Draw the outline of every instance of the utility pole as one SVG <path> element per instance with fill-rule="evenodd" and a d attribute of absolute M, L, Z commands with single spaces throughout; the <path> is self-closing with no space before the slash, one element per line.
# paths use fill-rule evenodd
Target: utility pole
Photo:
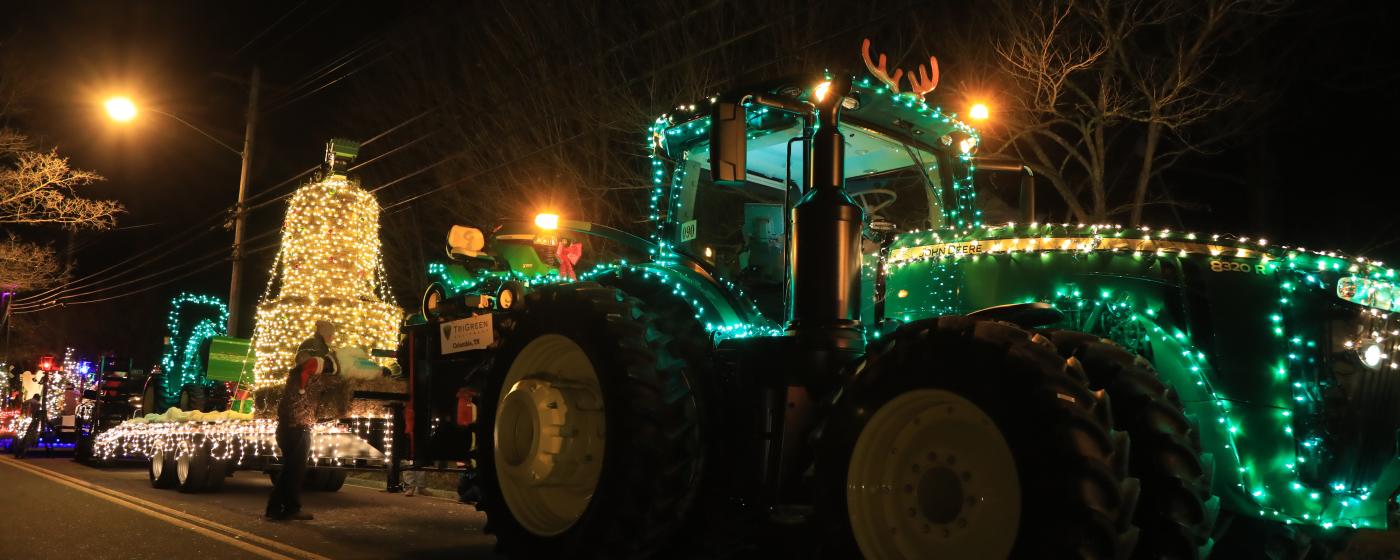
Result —
<path fill-rule="evenodd" d="M 239 337 L 241 324 L 240 299 L 243 254 L 241 246 L 244 238 L 244 230 L 246 215 L 244 206 L 245 204 L 257 116 L 257 108 L 260 74 L 258 67 L 253 66 L 246 118 L 245 138 L 241 154 L 242 160 L 237 202 L 234 208 L 234 239 L 232 247 L 232 271 L 228 301 L 229 314 L 227 327 L 229 336 Z"/>

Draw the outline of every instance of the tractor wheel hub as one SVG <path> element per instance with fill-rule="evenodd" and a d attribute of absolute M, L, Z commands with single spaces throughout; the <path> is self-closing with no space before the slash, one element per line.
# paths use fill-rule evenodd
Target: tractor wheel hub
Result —
<path fill-rule="evenodd" d="M 494 461 L 502 494 L 511 513 L 527 531 L 542 536 L 555 536 L 571 528 L 583 515 L 596 489 L 601 475 L 605 449 L 605 408 L 598 376 L 586 352 L 569 337 L 557 334 L 545 334 L 529 342 L 513 360 L 503 382 L 495 416 Z"/>
<path fill-rule="evenodd" d="M 881 406 L 859 433 L 847 476 L 848 513 L 857 543 L 866 558 L 1007 557 L 1020 521 L 1021 503 L 1019 477 L 1013 455 L 999 428 L 979 406 L 955 393 L 938 389 L 923 389 L 906 392 Z"/>
<path fill-rule="evenodd" d="M 568 484 L 589 464 L 601 460 L 601 441 L 581 434 L 580 425 L 590 423 L 587 417 L 601 415 L 601 400 L 592 390 L 564 381 L 533 378 L 518 381 L 503 398 L 500 413 L 501 423 L 498 428 L 500 453 L 510 475 L 529 484 L 539 485 Z"/>

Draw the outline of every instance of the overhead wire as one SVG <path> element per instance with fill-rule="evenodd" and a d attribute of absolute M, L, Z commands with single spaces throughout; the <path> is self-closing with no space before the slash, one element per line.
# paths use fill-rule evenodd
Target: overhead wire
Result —
<path fill-rule="evenodd" d="M 308 0 L 302 0 L 266 27 L 233 53 L 230 58 L 236 57 L 266 35 L 299 9 L 306 4 Z"/>
<path fill-rule="evenodd" d="M 42 301 L 14 305 L 14 309 L 34 309 L 64 305 L 66 299 L 94 295 L 155 278 L 175 270 L 214 259 L 220 261 L 227 260 L 228 256 L 220 252 L 215 252 L 152 272 L 144 276 L 128 280 L 114 285 L 91 289 L 83 292 L 69 293 L 53 298 L 47 298 Z M 268 237 L 279 232 L 274 230 L 250 237 L 244 242 L 249 242 Z"/>
<path fill-rule="evenodd" d="M 197 269 L 128 291 L 120 294 L 87 300 L 67 302 L 61 302 L 49 307 L 39 307 L 13 310 L 13 314 L 23 314 L 39 312 L 53 309 L 114 300 L 138 294 L 179 281 L 209 269 L 223 264 L 223 260 L 217 260 Z M 278 246 L 277 241 L 245 252 L 246 255 L 258 254 Z"/>

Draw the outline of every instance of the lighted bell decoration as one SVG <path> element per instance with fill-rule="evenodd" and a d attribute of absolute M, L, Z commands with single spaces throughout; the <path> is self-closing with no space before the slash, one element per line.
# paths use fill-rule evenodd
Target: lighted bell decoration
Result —
<path fill-rule="evenodd" d="M 267 290 L 258 306 L 253 341 L 256 358 L 254 369 L 259 387 L 284 382 L 287 369 L 293 366 L 296 348 L 313 333 L 316 320 L 330 320 L 338 325 L 336 347 L 355 347 L 366 351 L 395 348 L 403 312 L 392 300 L 383 270 L 378 221 L 381 209 L 374 197 L 342 173 L 355 154 L 340 141 L 333 140 L 328 148 L 328 165 L 321 179 L 303 186 L 291 197 L 282 232 L 282 244 L 269 279 Z M 389 359 L 380 359 L 381 365 L 389 365 Z"/>

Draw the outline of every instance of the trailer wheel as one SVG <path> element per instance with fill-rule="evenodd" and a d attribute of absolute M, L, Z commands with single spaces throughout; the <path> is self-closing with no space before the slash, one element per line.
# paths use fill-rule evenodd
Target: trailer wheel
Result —
<path fill-rule="evenodd" d="M 199 446 L 190 453 L 183 455 L 176 459 L 176 471 L 178 482 L 178 490 L 185 493 L 206 492 L 216 492 L 222 489 L 228 468 L 225 461 L 213 458 L 211 452 L 207 447 Z"/>
<path fill-rule="evenodd" d="M 230 475 L 229 466 L 232 462 L 225 460 L 218 460 L 211 457 L 207 459 L 205 475 L 205 481 L 203 491 L 208 492 L 217 492 L 221 491 L 227 479 Z"/>
<path fill-rule="evenodd" d="M 1136 530 L 1130 522 L 1136 502 L 1137 482 L 1126 476 L 1127 435 L 1113 431 L 1107 395 L 1090 391 L 1075 363 L 1058 357 L 1048 339 L 1008 324 L 958 316 L 911 323 L 895 333 L 859 363 L 822 429 L 818 447 L 818 508 L 829 557 L 904 558 L 1127 558 L 1136 543 Z"/>
<path fill-rule="evenodd" d="M 175 459 L 175 468 L 177 479 L 177 488 L 180 492 L 189 493 L 195 493 L 203 490 L 206 477 L 206 471 L 196 455 L 184 454 Z"/>
<path fill-rule="evenodd" d="M 1130 474 L 1141 481 L 1142 491 L 1135 521 L 1141 532 L 1137 553 L 1138 558 L 1198 558 L 1208 555 L 1212 543 L 1211 538 L 1219 510 L 1219 499 L 1211 495 L 1213 460 L 1203 455 L 1198 433 L 1185 415 L 1183 407 L 1175 392 L 1160 380 L 1149 362 L 1110 341 L 1091 334 L 1072 331 L 1048 331 L 1061 355 L 1079 362 L 1087 375 L 1091 389 L 1105 389 L 1112 399 L 1115 425 L 1129 433 L 1133 442 L 1129 462 Z"/>
<path fill-rule="evenodd" d="M 489 515 L 486 530 L 497 535 L 497 551 L 518 558 L 633 558 L 649 556 L 674 531 L 687 510 L 700 448 L 696 439 L 694 398 L 684 374 L 685 363 L 667 352 L 668 337 L 634 297 L 590 282 L 543 288 L 528 294 L 513 323 L 505 326 L 502 344 L 481 395 L 482 412 L 477 423 L 479 480 L 483 495 L 479 507 Z"/>
<path fill-rule="evenodd" d="M 307 472 L 304 482 L 304 488 L 315 491 L 328 492 L 336 492 L 342 488 L 347 477 L 347 471 L 340 469 L 316 468 L 310 468 Z"/>
<path fill-rule="evenodd" d="M 175 461 L 165 452 L 157 449 L 148 462 L 148 477 L 153 488 L 162 489 L 174 488 L 178 483 Z"/>

